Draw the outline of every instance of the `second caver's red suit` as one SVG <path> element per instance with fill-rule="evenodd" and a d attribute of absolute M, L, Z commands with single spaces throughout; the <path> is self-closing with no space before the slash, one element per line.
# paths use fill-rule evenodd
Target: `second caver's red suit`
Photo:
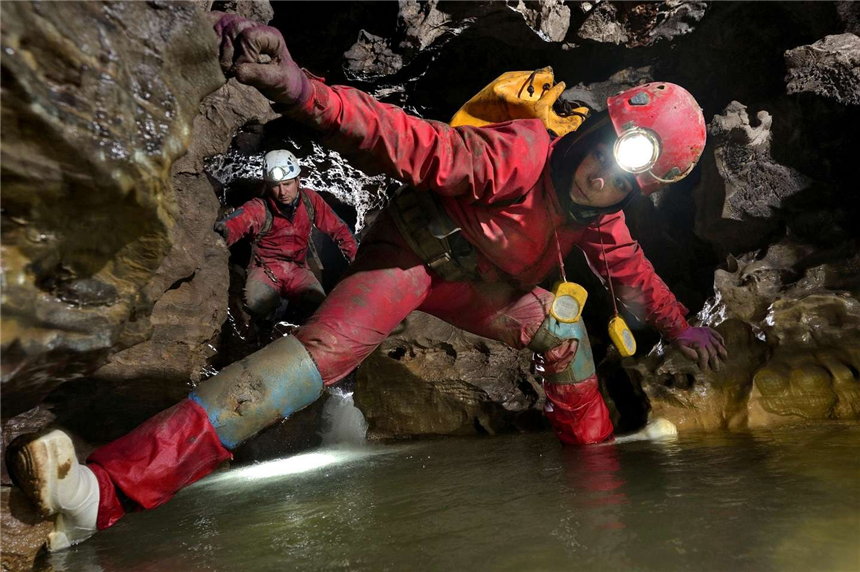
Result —
<path fill-rule="evenodd" d="M 229 246 L 244 238 L 254 241 L 254 250 L 248 269 L 245 290 L 245 300 L 248 310 L 257 316 L 265 318 L 276 310 L 281 298 L 302 303 L 311 310 L 315 309 L 325 297 L 323 287 L 306 263 L 313 225 L 332 239 L 347 259 L 352 262 L 356 256 L 357 244 L 346 225 L 317 193 L 309 189 L 300 189 L 306 199 L 296 197 L 296 204 L 289 214 L 285 213 L 282 206 L 270 196 L 250 200 L 221 222 L 226 229 L 226 241 Z M 305 200 L 312 204 L 314 217 L 312 222 Z"/>

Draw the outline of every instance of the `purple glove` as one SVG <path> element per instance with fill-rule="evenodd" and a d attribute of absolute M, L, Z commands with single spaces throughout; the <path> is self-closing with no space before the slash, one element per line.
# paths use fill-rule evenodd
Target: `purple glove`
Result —
<path fill-rule="evenodd" d="M 720 371 L 721 367 L 720 358 L 727 359 L 728 355 L 725 346 L 724 338 L 715 330 L 709 327 L 689 327 L 671 342 L 687 357 L 698 362 L 699 367 L 703 372 L 709 363 L 715 371 Z"/>
<path fill-rule="evenodd" d="M 277 29 L 233 14 L 213 13 L 212 18 L 218 17 L 214 27 L 219 39 L 219 57 L 222 69 L 226 74 L 234 76 L 241 83 L 255 87 L 269 99 L 277 103 L 290 104 L 305 102 L 312 93 L 312 88 L 307 77 L 294 61 L 290 55 L 283 37 Z"/>

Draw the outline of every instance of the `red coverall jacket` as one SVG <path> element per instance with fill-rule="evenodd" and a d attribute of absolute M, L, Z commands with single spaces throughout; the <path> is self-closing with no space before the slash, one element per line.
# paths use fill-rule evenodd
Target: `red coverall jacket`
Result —
<path fill-rule="evenodd" d="M 525 286 L 540 283 L 558 266 L 556 231 L 565 256 L 575 246 L 581 249 L 596 272 L 607 280 L 600 240 L 602 236 L 616 291 L 623 303 L 671 340 L 688 327 L 685 317 L 687 312 L 656 273 L 627 228 L 623 212 L 602 216 L 588 227 L 574 223 L 561 208 L 551 181 L 549 157 L 554 145 L 540 119 L 516 120 L 484 127 L 452 127 L 444 123 L 412 117 L 399 108 L 379 102 L 359 90 L 341 86 L 330 87 L 312 78 L 313 96 L 290 109 L 291 116 L 320 130 L 327 145 L 341 152 L 368 174 L 384 173 L 414 187 L 441 195 L 446 211 L 479 252 L 479 270 L 484 280 L 512 279 Z"/>
<path fill-rule="evenodd" d="M 257 243 L 256 254 L 265 261 L 291 261 L 303 264 L 306 259 L 311 228 L 311 222 L 303 201 L 299 200 L 292 221 L 283 215 L 273 199 L 267 196 L 250 200 L 228 217 L 225 223 L 229 231 L 227 242 L 228 247 L 244 237 L 253 239 L 264 225 L 266 218 L 266 206 L 263 201 L 269 201 L 269 211 L 274 215 L 271 230 Z M 336 215 L 328 204 L 314 191 L 307 189 L 302 189 L 314 206 L 315 216 L 314 225 L 333 240 L 350 263 L 356 256 L 357 244 L 345 223 Z"/>
<path fill-rule="evenodd" d="M 605 216 L 589 226 L 575 225 L 561 209 L 551 183 L 548 160 L 553 146 L 541 120 L 518 120 L 481 128 L 452 126 L 408 116 L 401 109 L 380 103 L 358 90 L 345 87 L 330 88 L 313 79 L 313 96 L 289 110 L 295 117 L 319 129 L 329 145 L 347 155 L 367 173 L 385 173 L 415 187 L 441 194 L 446 210 L 477 250 L 483 282 L 445 282 L 428 269 L 408 247 L 389 218 L 382 215 L 364 242 L 359 259 L 318 310 L 295 335 L 309 353 L 326 385 L 337 382 L 369 355 L 409 312 L 417 308 L 477 333 L 523 349 L 544 319 L 551 294 L 540 288 L 514 288 L 509 281 L 525 286 L 540 283 L 557 266 L 556 231 L 564 254 L 576 246 L 583 250 L 597 273 L 605 272 L 599 238 L 603 239 L 617 292 L 628 305 L 635 306 L 665 337 L 672 339 L 687 327 L 683 308 L 656 274 L 627 229 L 622 213 Z M 99 529 L 107 528 L 125 512 L 115 493 L 116 487 L 139 506 L 150 509 L 168 500 L 176 490 L 206 475 L 229 456 L 201 406 L 187 399 L 122 438 L 94 452 L 88 460 L 100 484 Z M 603 442 L 614 431 L 594 374 L 588 381 L 565 385 L 545 384 L 550 421 L 562 442 L 574 444 Z M 304 257 L 309 227 L 303 205 L 295 217 L 304 223 L 301 232 L 279 242 L 277 230 L 289 222 L 276 216 L 269 254 Z M 230 220 L 230 241 L 259 228 L 263 221 L 262 201 L 250 201 L 247 214 Z M 543 357 L 557 365 L 574 358 L 575 344 L 553 349 Z M 318 201 L 317 224 L 322 230 L 331 229 L 323 213 L 330 212 L 314 193 L 308 193 Z M 341 246 L 350 258 L 355 254 L 354 242 Z"/>

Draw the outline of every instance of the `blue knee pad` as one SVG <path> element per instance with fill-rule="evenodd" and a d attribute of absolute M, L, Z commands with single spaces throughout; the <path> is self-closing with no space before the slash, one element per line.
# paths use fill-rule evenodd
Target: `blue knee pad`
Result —
<path fill-rule="evenodd" d="M 578 383 L 586 380 L 595 374 L 595 366 L 588 336 L 584 323 L 581 319 L 574 323 L 563 323 L 548 315 L 527 347 L 542 355 L 569 340 L 573 339 L 579 342 L 572 362 L 565 370 L 556 374 L 545 376 L 545 382 L 559 384 L 569 384 Z"/>
<path fill-rule="evenodd" d="M 228 449 L 232 449 L 272 424 L 313 403 L 323 392 L 323 382 L 320 374 L 310 355 L 301 343 L 292 335 L 278 339 L 259 351 L 225 368 L 217 375 L 201 384 L 188 396 L 204 409 L 222 444 Z"/>

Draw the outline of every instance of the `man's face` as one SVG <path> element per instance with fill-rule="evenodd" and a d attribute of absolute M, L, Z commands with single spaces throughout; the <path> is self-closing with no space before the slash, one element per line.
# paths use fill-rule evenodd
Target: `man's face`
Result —
<path fill-rule="evenodd" d="M 576 170 L 571 187 L 569 191 L 571 199 L 576 205 L 596 207 L 606 207 L 618 204 L 623 201 L 634 188 L 630 180 L 629 175 L 618 167 L 613 157 L 611 148 L 603 143 L 599 143 L 582 161 Z"/>
<path fill-rule="evenodd" d="M 267 182 L 268 191 L 274 200 L 279 203 L 284 205 L 291 204 L 296 198 L 298 194 L 299 184 L 299 177 L 277 183 Z"/>

